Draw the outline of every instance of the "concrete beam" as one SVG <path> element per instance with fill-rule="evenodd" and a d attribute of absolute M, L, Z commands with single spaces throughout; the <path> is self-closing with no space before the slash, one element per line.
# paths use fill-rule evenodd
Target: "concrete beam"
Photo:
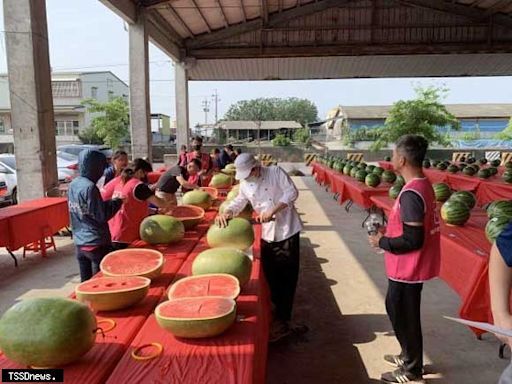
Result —
<path fill-rule="evenodd" d="M 55 133 L 49 54 L 48 37 L 45 0 L 4 0 L 4 21 L 6 33 L 7 57 L 11 108 L 11 115 L 16 159 L 18 195 L 20 201 L 58 194 Z"/>
<path fill-rule="evenodd" d="M 182 145 L 188 145 L 189 141 L 189 116 L 188 93 L 188 77 L 187 64 L 183 63 L 175 63 L 175 89 L 176 111 L 176 125 L 177 131 L 176 138 L 177 154 L 181 146 Z"/>
<path fill-rule="evenodd" d="M 102 3 L 111 10 L 124 20 L 130 23 L 137 23 L 137 7 L 132 0 L 100 0 L 101 4 Z"/>
<path fill-rule="evenodd" d="M 182 44 L 182 39 L 177 32 L 169 27 L 159 14 L 155 12 L 147 13 L 147 24 L 146 24 L 149 40 L 165 53 L 172 58 L 173 61 L 180 61 L 182 57 L 182 53 L 183 49 Z"/>
<path fill-rule="evenodd" d="M 130 119 L 131 131 L 132 153 L 132 158 L 148 158 L 150 161 L 152 157 L 152 137 L 150 119 L 149 75 L 148 33 L 145 12 L 140 12 L 137 23 L 129 25 L 129 68 L 130 90 Z"/>

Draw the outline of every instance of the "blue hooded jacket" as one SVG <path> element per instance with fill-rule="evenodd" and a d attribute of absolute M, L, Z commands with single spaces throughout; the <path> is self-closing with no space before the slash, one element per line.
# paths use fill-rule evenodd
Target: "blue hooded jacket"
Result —
<path fill-rule="evenodd" d="M 73 230 L 74 243 L 78 246 L 102 246 L 111 244 L 111 237 L 108 225 L 108 221 L 115 215 L 122 205 L 122 200 L 118 199 L 103 202 L 99 189 L 96 184 L 102 176 L 107 163 L 105 155 L 98 151 L 94 150 L 83 150 L 79 155 L 79 164 L 80 176 L 74 179 L 70 184 L 68 191 L 68 201 L 71 223 Z"/>

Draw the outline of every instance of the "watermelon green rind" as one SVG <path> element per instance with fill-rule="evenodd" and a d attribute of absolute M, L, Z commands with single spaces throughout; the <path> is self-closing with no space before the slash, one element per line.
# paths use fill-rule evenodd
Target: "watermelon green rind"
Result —
<path fill-rule="evenodd" d="M 464 202 L 450 199 L 444 203 L 441 208 L 441 217 L 448 225 L 461 226 L 469 220 L 470 216 L 470 210 L 468 206 Z"/>
<path fill-rule="evenodd" d="M 184 238 L 185 230 L 184 224 L 179 220 L 174 217 L 167 215 L 153 215 L 145 218 L 140 225 L 140 238 L 150 244 L 169 244 L 179 242 Z"/>
<path fill-rule="evenodd" d="M 492 218 L 502 216 L 512 218 L 512 201 L 508 200 L 499 200 L 492 202 L 487 208 L 487 214 L 489 218 Z"/>
<path fill-rule="evenodd" d="M 102 277 L 89 280 L 78 285 L 75 289 L 75 293 L 78 301 L 88 304 L 94 311 L 112 311 L 126 308 L 136 304 L 145 298 L 149 290 L 151 280 L 147 278 L 138 276 L 132 276 L 130 277 Z"/>
<path fill-rule="evenodd" d="M 67 365 L 79 359 L 93 347 L 96 337 L 96 319 L 93 313 L 86 305 L 74 300 L 59 298 L 35 298 L 20 301 L 6 311 L 0 320 L 0 348 L 8 359 L 24 366 L 53 368 Z"/>
<path fill-rule="evenodd" d="M 511 220 L 511 217 L 506 217 L 500 216 L 502 217 L 494 217 L 489 220 L 485 228 L 485 233 L 487 238 L 490 243 L 494 243 L 499 235 L 505 228 Z"/>
<path fill-rule="evenodd" d="M 396 184 L 389 189 L 389 197 L 394 200 L 398 197 L 404 185 Z"/>
<path fill-rule="evenodd" d="M 157 278 L 161 273 L 164 263 L 164 257 L 162 253 L 152 249 L 140 248 L 128 248 L 111 252 L 104 257 L 100 264 L 100 269 L 105 276 L 110 276 L 114 277 L 119 276 L 140 276 L 152 279 Z"/>
<path fill-rule="evenodd" d="M 161 303 L 155 310 L 155 314 L 157 322 L 161 327 L 172 333 L 175 337 L 190 338 L 204 338 L 217 336 L 229 329 L 236 319 L 236 302 L 231 299 L 223 297 L 200 297 L 196 298 L 189 298 L 177 299 Z M 219 315 L 202 318 L 183 318 L 175 315 L 171 316 L 165 312 L 171 310 L 177 304 L 185 305 L 190 303 L 190 305 L 202 305 L 208 300 L 215 300 L 220 303 L 225 305 L 228 309 L 217 314 Z"/>
<path fill-rule="evenodd" d="M 192 205 L 182 205 L 173 209 L 169 214 L 177 219 L 183 223 L 185 230 L 189 230 L 194 228 L 203 220 L 205 213 L 204 209 L 200 207 Z"/>
<path fill-rule="evenodd" d="M 434 192 L 435 194 L 436 200 L 442 202 L 446 201 L 450 197 L 451 193 L 450 187 L 447 184 L 443 183 L 437 183 L 433 185 Z"/>
<path fill-rule="evenodd" d="M 211 248 L 224 247 L 229 247 L 244 250 L 250 247 L 254 241 L 254 231 L 252 226 L 249 221 L 243 218 L 237 217 L 228 221 L 227 227 L 221 227 L 215 224 L 210 227 L 207 233 L 207 243 Z"/>
<path fill-rule="evenodd" d="M 243 218 L 248 220 L 252 219 L 253 213 L 254 212 L 252 207 L 250 203 L 247 203 L 245 207 L 236 217 Z M 230 202 L 229 200 L 225 200 L 219 207 L 219 213 L 222 214 L 229 204 Z"/>
<path fill-rule="evenodd" d="M 356 174 L 356 179 L 361 182 L 364 182 L 366 177 L 368 173 L 364 170 L 358 170 Z"/>
<path fill-rule="evenodd" d="M 202 191 L 206 192 L 211 196 L 212 200 L 216 200 L 218 197 L 218 193 L 219 195 L 218 189 L 213 187 L 200 187 L 199 189 Z"/>
<path fill-rule="evenodd" d="M 209 185 L 210 187 L 219 188 L 223 189 L 228 188 L 232 185 L 233 181 L 232 176 L 220 173 L 214 175 L 211 180 Z M 232 172 L 234 171 L 230 171 L 228 172 Z"/>
<path fill-rule="evenodd" d="M 238 279 L 241 286 L 248 282 L 250 279 L 252 268 L 252 262 L 248 255 L 241 250 L 226 247 L 222 248 L 216 248 L 205 250 L 198 255 L 193 262 L 192 267 L 192 275 L 199 275 L 217 273 L 225 273 L 234 276 Z"/>
<path fill-rule="evenodd" d="M 453 200 L 460 201 L 466 204 L 469 208 L 469 209 L 473 209 L 475 206 L 477 202 L 477 200 L 475 196 L 472 192 L 466 191 L 459 191 L 454 193 L 450 196 L 449 200 Z"/>
<path fill-rule="evenodd" d="M 187 191 L 183 196 L 182 201 L 184 205 L 193 205 L 198 206 L 206 210 L 210 208 L 213 202 L 211 195 L 207 192 L 200 190 Z"/>
<path fill-rule="evenodd" d="M 179 280 L 173 284 L 169 290 L 168 295 L 169 300 L 190 297 L 220 296 L 229 298 L 236 299 L 240 293 L 240 285 L 238 280 L 236 277 L 229 274 L 221 273 L 215 274 L 206 274 L 186 277 Z"/>
<path fill-rule="evenodd" d="M 385 170 L 387 171 L 384 171 L 381 178 L 383 179 L 381 180 L 387 183 L 393 183 L 395 182 L 397 177 L 395 173 L 389 170 Z"/>
<path fill-rule="evenodd" d="M 380 184 L 381 180 L 380 176 L 379 175 L 375 173 L 370 173 L 372 174 L 368 174 L 365 179 L 365 183 L 367 186 L 375 188 L 376 187 Z"/>

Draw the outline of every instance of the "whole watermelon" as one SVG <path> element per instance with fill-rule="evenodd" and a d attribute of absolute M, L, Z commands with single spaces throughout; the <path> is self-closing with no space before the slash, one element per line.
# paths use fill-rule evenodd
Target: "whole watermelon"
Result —
<path fill-rule="evenodd" d="M 366 168 L 366 172 L 368 173 L 372 173 L 376 166 L 374 165 L 368 165 Z"/>
<path fill-rule="evenodd" d="M 356 179 L 361 182 L 364 182 L 367 175 L 367 172 L 364 170 L 358 170 L 356 174 Z"/>
<path fill-rule="evenodd" d="M 494 217 L 489 220 L 485 228 L 486 236 L 490 243 L 494 243 L 499 235 L 505 228 L 511 220 L 511 218 L 502 216 L 500 217 Z"/>
<path fill-rule="evenodd" d="M 436 167 L 442 162 L 439 160 L 434 160 L 431 165 L 433 166 L 431 167 Z"/>
<path fill-rule="evenodd" d="M 77 301 L 61 298 L 33 298 L 20 301 L 6 311 L 0 320 L 0 348 L 7 358 L 23 366 L 42 367 L 59 367 L 76 361 L 93 347 L 96 337 L 96 318 L 88 306 Z"/>
<path fill-rule="evenodd" d="M 394 184 L 389 190 L 389 197 L 394 200 L 398 197 L 403 187 L 403 185 L 399 184 Z"/>
<path fill-rule="evenodd" d="M 461 201 L 453 200 L 450 199 L 444 203 L 441 208 L 441 216 L 444 221 L 449 225 L 462 226 L 467 222 L 470 217 L 470 209 L 465 203 Z"/>
<path fill-rule="evenodd" d="M 476 162 L 476 158 L 474 157 L 470 157 L 467 159 L 467 163 L 470 164 L 474 164 Z"/>
<path fill-rule="evenodd" d="M 497 159 L 493 160 L 492 159 L 491 163 L 490 163 L 492 167 L 499 167 L 501 164 L 501 160 Z"/>
<path fill-rule="evenodd" d="M 430 168 L 431 166 L 431 162 L 428 160 L 424 160 L 422 164 L 423 168 Z"/>
<path fill-rule="evenodd" d="M 510 171 L 506 171 L 503 175 L 502 177 L 504 181 L 505 182 L 510 184 L 511 182 L 512 184 L 512 172 Z"/>
<path fill-rule="evenodd" d="M 192 190 L 194 191 L 189 191 L 184 194 L 182 200 L 184 205 L 191 205 L 198 206 L 206 210 L 210 208 L 213 202 L 213 200 L 210 194 L 202 190 Z"/>
<path fill-rule="evenodd" d="M 343 169 L 343 174 L 349 176 L 352 169 L 352 165 L 346 165 Z"/>
<path fill-rule="evenodd" d="M 480 169 L 477 174 L 478 178 L 484 179 L 488 179 L 491 175 L 491 171 L 490 173 L 489 169 Z"/>
<path fill-rule="evenodd" d="M 451 201 L 459 201 L 464 203 L 470 208 L 468 209 L 473 209 L 475 206 L 477 201 L 475 196 L 472 192 L 466 191 L 459 191 L 452 194 L 449 199 Z"/>
<path fill-rule="evenodd" d="M 229 247 L 244 250 L 250 247 L 254 241 L 254 232 L 252 226 L 248 220 L 241 218 L 234 218 L 230 220 L 229 219 L 227 227 L 223 228 L 215 224 L 210 227 L 207 233 L 207 240 L 208 244 L 211 248 L 224 247 Z"/>
<path fill-rule="evenodd" d="M 385 161 L 390 162 L 391 161 L 391 157 L 390 156 L 386 156 L 384 159 Z"/>
<path fill-rule="evenodd" d="M 468 176 L 474 176 L 476 172 L 474 168 L 471 166 L 467 166 L 463 169 L 463 173 Z"/>
<path fill-rule="evenodd" d="M 496 167 L 492 166 L 487 169 L 490 173 L 491 176 L 493 176 L 497 174 L 498 173 L 498 169 Z"/>
<path fill-rule="evenodd" d="M 233 180 L 232 176 L 221 173 L 217 173 L 219 174 L 214 175 L 211 180 L 209 185 L 210 187 L 219 188 L 229 188 L 232 184 Z M 331 161 L 330 166 L 331 170 L 334 167 L 335 161 Z"/>
<path fill-rule="evenodd" d="M 376 187 L 380 184 L 381 180 L 380 176 L 379 175 L 375 173 L 370 173 L 372 174 L 368 174 L 365 179 L 365 183 L 367 186 L 375 188 Z"/>
<path fill-rule="evenodd" d="M 505 167 L 508 169 L 506 170 L 511 169 L 512 169 L 512 161 L 507 161 L 505 164 Z"/>
<path fill-rule="evenodd" d="M 477 161 L 482 165 L 488 164 L 486 163 L 488 162 L 486 158 L 484 157 L 485 158 L 481 158 Z"/>
<path fill-rule="evenodd" d="M 499 200 L 491 203 L 487 208 L 487 214 L 489 218 L 500 217 L 500 216 L 505 217 L 512 218 L 512 201 L 508 200 Z"/>
<path fill-rule="evenodd" d="M 358 168 L 360 170 L 365 170 L 367 166 L 367 164 L 363 162 L 361 163 L 359 163 Z"/>
<path fill-rule="evenodd" d="M 396 180 L 395 183 L 396 184 L 403 185 L 401 186 L 405 185 L 405 179 L 402 177 L 404 176 L 398 175 Z"/>
<path fill-rule="evenodd" d="M 355 178 L 357 173 L 359 170 L 359 168 L 358 167 L 354 167 L 351 169 L 350 176 L 353 178 Z"/>
<path fill-rule="evenodd" d="M 200 253 L 194 260 L 192 266 L 192 275 L 199 275 L 217 273 L 224 273 L 236 276 L 241 286 L 249 281 L 252 267 L 252 262 L 248 255 L 239 249 L 225 248 L 215 248 L 206 250 Z"/>
<path fill-rule="evenodd" d="M 387 170 L 383 172 L 382 177 L 382 181 L 388 183 L 393 183 L 395 182 L 397 177 L 396 175 L 393 171 Z"/>
<path fill-rule="evenodd" d="M 443 163 L 439 163 L 436 168 L 441 171 L 445 171 L 447 168 L 447 167 L 446 163 L 442 162 Z"/>
<path fill-rule="evenodd" d="M 169 244 L 181 241 L 184 237 L 185 231 L 184 224 L 179 220 L 174 217 L 167 215 L 153 215 L 145 218 L 140 225 L 140 238 L 150 244 Z"/>
<path fill-rule="evenodd" d="M 470 166 L 475 170 L 475 174 L 476 173 L 480 170 L 480 166 L 477 164 L 475 163 Z"/>
<path fill-rule="evenodd" d="M 453 173 L 453 174 L 458 172 L 459 171 L 459 167 L 456 165 L 452 164 L 447 168 L 448 172 Z"/>
<path fill-rule="evenodd" d="M 381 176 L 383 174 L 384 170 L 382 167 L 375 167 L 373 171 L 373 173 L 379 176 Z"/>
<path fill-rule="evenodd" d="M 443 183 L 437 183 L 433 185 L 434 193 L 435 193 L 436 201 L 444 202 L 445 201 L 450 197 L 451 193 L 450 187 L 447 184 Z"/>

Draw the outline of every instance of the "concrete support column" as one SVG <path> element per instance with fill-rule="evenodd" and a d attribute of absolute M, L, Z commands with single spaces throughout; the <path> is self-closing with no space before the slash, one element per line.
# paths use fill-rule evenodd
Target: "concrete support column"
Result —
<path fill-rule="evenodd" d="M 176 108 L 176 142 L 177 154 L 182 144 L 188 146 L 189 140 L 189 116 L 188 93 L 188 72 L 184 63 L 175 62 L 175 86 Z"/>
<path fill-rule="evenodd" d="M 149 74 L 148 36 L 146 26 L 145 15 L 142 10 L 138 17 L 137 23 L 129 25 L 129 63 L 130 97 L 130 117 L 132 152 L 132 158 L 148 158 L 151 162 L 152 156 L 152 138 L 150 116 Z"/>
<path fill-rule="evenodd" d="M 20 201 L 58 194 L 58 182 L 56 160 L 55 130 L 49 56 L 49 51 L 45 0 L 4 0 L 4 22 L 6 33 L 7 58 L 12 122 L 16 158 L 18 198 Z"/>

